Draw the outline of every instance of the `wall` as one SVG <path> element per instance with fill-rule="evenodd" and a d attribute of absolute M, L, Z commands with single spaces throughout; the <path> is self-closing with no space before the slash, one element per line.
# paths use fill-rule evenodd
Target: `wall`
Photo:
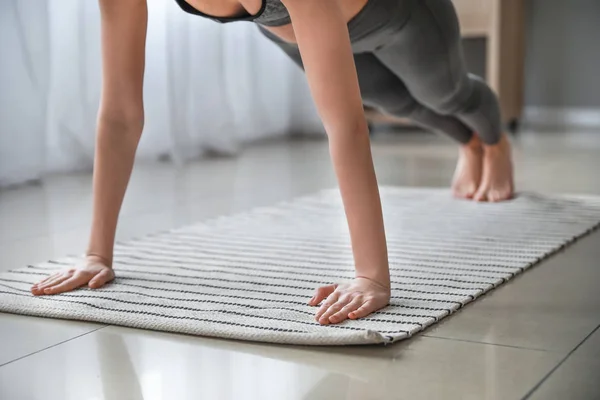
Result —
<path fill-rule="evenodd" d="M 522 0 L 526 2 L 527 15 L 526 19 L 527 27 L 525 78 L 525 107 L 543 108 L 597 109 L 600 114 L 600 0 Z M 470 70 L 481 75 L 485 69 L 484 53 L 486 44 L 483 40 L 473 39 L 465 41 L 465 51 Z"/>

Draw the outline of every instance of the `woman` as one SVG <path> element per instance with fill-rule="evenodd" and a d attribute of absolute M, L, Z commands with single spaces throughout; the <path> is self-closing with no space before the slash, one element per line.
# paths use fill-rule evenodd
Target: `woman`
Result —
<path fill-rule="evenodd" d="M 368 130 L 363 111 L 363 103 L 370 104 L 392 115 L 410 118 L 429 129 L 449 135 L 460 143 L 460 156 L 453 184 L 455 196 L 483 201 L 501 201 L 511 197 L 513 189 L 509 142 L 502 133 L 497 99 L 485 83 L 467 74 L 463 59 L 457 18 L 451 0 L 187 0 L 176 0 L 184 11 L 221 22 L 252 21 L 258 24 L 262 33 L 305 69 L 312 95 L 328 135 L 331 156 L 341 192 L 349 226 L 357 276 L 351 282 L 319 288 L 309 304 L 316 306 L 323 302 L 315 315 L 319 323 L 326 324 L 364 317 L 386 306 L 390 297 L 390 281 L 387 252 L 381 206 L 369 143 Z M 74 269 L 57 273 L 32 287 L 34 295 L 62 293 L 85 285 L 91 288 L 99 288 L 114 278 L 112 263 L 114 239 L 118 216 L 133 165 L 134 156 L 143 126 L 142 93 L 147 15 L 146 0 L 100 0 L 102 23 L 103 85 L 99 114 L 94 174 L 94 204 L 92 228 L 86 262 Z"/>

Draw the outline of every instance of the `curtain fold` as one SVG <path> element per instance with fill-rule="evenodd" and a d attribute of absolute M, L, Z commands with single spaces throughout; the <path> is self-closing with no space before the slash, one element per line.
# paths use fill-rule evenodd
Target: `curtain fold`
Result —
<path fill-rule="evenodd" d="M 138 152 L 138 159 L 170 158 L 179 164 L 198 157 L 208 151 L 235 155 L 241 143 L 295 132 L 322 133 L 323 129 L 313 106 L 303 73 L 275 46 L 263 37 L 252 23 L 219 24 L 182 12 L 173 0 L 148 0 L 149 15 L 144 90 L 145 126 Z M 3 0 L 0 6 L 0 187 L 42 178 L 46 173 L 92 169 L 95 126 L 101 86 L 100 21 L 97 1 L 65 0 Z"/>

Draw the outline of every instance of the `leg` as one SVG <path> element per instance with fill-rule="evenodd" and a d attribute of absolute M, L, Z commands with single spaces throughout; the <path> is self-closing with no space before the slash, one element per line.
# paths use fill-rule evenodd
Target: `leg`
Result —
<path fill-rule="evenodd" d="M 355 60 L 361 93 L 364 103 L 392 116 L 409 118 L 416 123 L 436 133 L 448 135 L 462 144 L 460 160 L 453 181 L 453 192 L 456 197 L 467 198 L 473 198 L 480 182 L 482 154 L 478 139 L 467 126 L 453 116 L 445 116 L 432 111 L 415 100 L 410 93 L 402 80 L 385 66 L 371 53 L 355 54 Z M 265 29 L 261 29 L 261 32 L 280 47 L 296 64 L 302 68 L 302 61 L 298 48 L 293 44 L 286 43 Z"/>
<path fill-rule="evenodd" d="M 362 97 L 365 104 L 374 106 L 391 115 L 409 118 L 418 124 L 437 133 L 449 135 L 461 144 L 460 156 L 453 180 L 452 189 L 455 196 L 461 198 L 473 198 L 480 184 L 482 165 L 482 156 L 481 145 L 477 136 L 473 135 L 471 129 L 453 116 L 439 114 L 416 101 L 407 88 L 403 81 L 378 60 L 373 54 L 355 54 L 355 60 Z"/>
<path fill-rule="evenodd" d="M 462 52 L 461 39 L 457 16 L 450 0 L 420 0 L 415 2 L 410 21 L 389 39 L 388 44 L 377 50 L 375 54 L 388 68 L 401 77 L 414 97 L 422 104 L 440 114 L 455 116 L 476 132 L 484 145 L 484 157 L 483 178 L 475 198 L 479 200 L 490 200 L 495 201 L 507 199 L 512 196 L 513 185 L 509 143 L 502 133 L 499 106 L 495 95 L 485 82 L 467 73 Z"/>
<path fill-rule="evenodd" d="M 454 115 L 478 134 L 485 144 L 495 144 L 499 141 L 501 134 L 500 112 L 497 98 L 487 84 L 480 79 L 467 73 L 462 51 L 460 32 L 457 16 L 450 0 L 418 0 L 415 4 L 411 18 L 401 31 L 389 40 L 388 44 L 375 52 L 376 56 L 390 69 L 403 79 L 413 96 L 420 102 L 429 108 L 443 115 Z"/>
<path fill-rule="evenodd" d="M 404 82 L 384 65 L 371 53 L 356 54 L 354 58 L 363 102 L 367 105 L 374 107 L 387 114 L 397 117 L 409 118 L 419 125 L 436 133 L 448 135 L 462 144 L 468 143 L 473 136 L 471 130 L 456 118 L 452 116 L 441 115 L 417 102 L 408 90 Z"/>
<path fill-rule="evenodd" d="M 469 142 L 473 135 L 469 128 L 453 116 L 441 115 L 417 102 L 412 96 L 403 82 L 371 53 L 355 54 L 355 62 L 359 80 L 359 84 L 363 101 L 367 105 L 374 107 L 385 113 L 398 117 L 409 118 L 418 124 L 437 133 L 448 135 L 461 143 L 465 144 Z M 261 32 L 280 47 L 299 67 L 303 68 L 301 57 L 297 46 L 283 41 L 264 28 L 260 28 Z"/>

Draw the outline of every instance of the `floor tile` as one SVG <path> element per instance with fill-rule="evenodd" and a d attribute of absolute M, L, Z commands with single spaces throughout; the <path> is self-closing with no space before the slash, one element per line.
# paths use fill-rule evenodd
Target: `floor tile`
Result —
<path fill-rule="evenodd" d="M 575 355 L 577 356 L 595 358 L 600 358 L 600 327 L 597 327 L 593 334 L 587 338 L 583 344 L 577 349 Z"/>
<path fill-rule="evenodd" d="M 30 317 L 18 315 L 4 314 L 0 313 L 0 366 L 9 362 L 39 351 L 56 344 L 96 330 L 104 326 L 100 324 L 72 321 L 68 321 Z"/>
<path fill-rule="evenodd" d="M 599 329 L 589 338 L 534 392 L 530 399 L 535 400 L 561 400 L 565 399 L 574 400 L 583 400 L 600 399 L 600 329 Z"/>
<path fill-rule="evenodd" d="M 500 287 L 429 330 L 424 334 L 431 336 L 562 352 L 569 351 L 582 341 L 600 322 L 600 292 L 597 287 L 600 277 L 600 271 L 597 260 L 600 259 L 600 231 L 597 231 Z"/>
<path fill-rule="evenodd" d="M 109 327 L 0 368 L 0 398 L 31 399 L 43 396 L 47 399 L 81 399 L 81 393 L 93 399 L 199 399 L 342 399 L 359 400 L 408 398 L 415 399 L 518 399 L 560 361 L 559 354 L 420 337 L 405 343 L 388 347 L 305 348 L 234 342 Z"/>

